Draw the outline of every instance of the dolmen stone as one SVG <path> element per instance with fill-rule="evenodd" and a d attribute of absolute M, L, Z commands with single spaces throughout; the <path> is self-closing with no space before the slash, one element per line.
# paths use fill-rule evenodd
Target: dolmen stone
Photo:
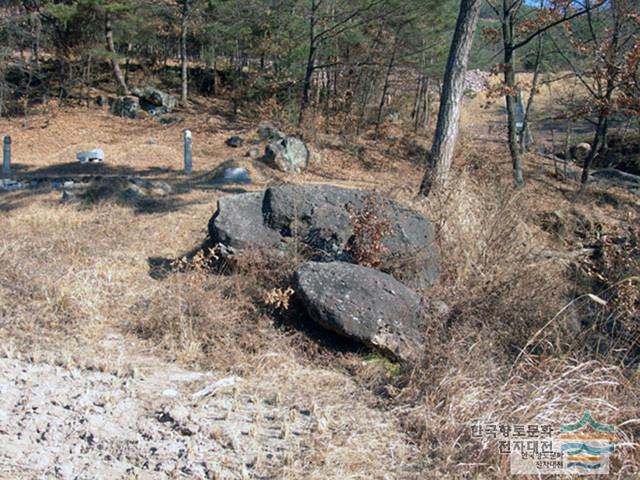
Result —
<path fill-rule="evenodd" d="M 426 316 L 421 306 L 420 297 L 413 291 L 389 275 L 370 268 L 342 262 L 321 263 L 317 262 L 307 262 L 300 267 L 294 278 L 294 290 L 312 320 L 329 330 L 372 347 L 397 360 L 414 363 L 418 361 L 423 350 L 424 340 L 423 335 Z"/>
<path fill-rule="evenodd" d="M 435 284 L 439 273 L 439 254 L 435 238 L 435 230 L 431 222 L 418 212 L 403 206 L 378 194 L 363 190 L 343 188 L 330 185 L 303 185 L 283 184 L 268 188 L 265 192 L 253 192 L 223 197 L 218 202 L 218 207 L 209 223 L 210 238 L 222 247 L 225 256 L 231 259 L 239 251 L 247 248 L 285 251 L 302 246 L 309 254 L 311 259 L 328 262 L 337 261 L 356 263 L 348 247 L 354 240 L 353 214 L 363 208 L 367 202 L 372 202 L 379 211 L 381 219 L 388 223 L 389 232 L 382 240 L 384 249 L 378 269 L 391 273 L 396 279 L 413 288 L 425 288 Z"/>

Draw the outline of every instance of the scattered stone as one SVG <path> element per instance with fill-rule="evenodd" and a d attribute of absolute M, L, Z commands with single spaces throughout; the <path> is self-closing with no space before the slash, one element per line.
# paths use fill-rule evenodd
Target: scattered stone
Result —
<path fill-rule="evenodd" d="M 260 141 L 268 141 L 270 142 L 280 140 L 285 138 L 285 135 L 277 130 L 273 125 L 269 124 L 262 124 L 257 130 L 257 134 Z"/>
<path fill-rule="evenodd" d="M 61 200 L 63 203 L 66 203 L 78 200 L 77 194 L 78 193 L 67 190 L 63 190 L 63 192 Z"/>
<path fill-rule="evenodd" d="M 389 275 L 369 268 L 341 262 L 322 263 L 314 262 L 307 262 L 295 273 L 294 288 L 310 317 L 322 326 L 343 336 L 359 341 L 399 360 L 413 363 L 417 361 L 422 353 L 424 342 L 422 333 L 425 320 L 418 295 Z"/>
<path fill-rule="evenodd" d="M 0 179 L 0 191 L 10 191 L 19 190 L 28 187 L 22 182 L 16 181 L 9 179 Z"/>
<path fill-rule="evenodd" d="M 244 143 L 244 139 L 242 137 L 238 136 L 233 136 L 229 138 L 225 141 L 226 145 L 233 148 L 237 148 L 241 147 Z"/>
<path fill-rule="evenodd" d="M 275 141 L 266 146 L 264 160 L 266 164 L 281 171 L 291 173 L 299 173 L 305 170 L 309 164 L 310 152 L 308 148 L 304 142 L 298 138 L 289 136 Z"/>
<path fill-rule="evenodd" d="M 579 144 L 572 146 L 569 151 L 571 158 L 576 160 L 578 164 L 583 164 L 586 159 L 589 155 L 591 151 L 591 144 L 584 142 Z"/>
<path fill-rule="evenodd" d="M 246 168 L 240 167 L 227 167 L 220 172 L 218 177 L 214 178 L 213 182 L 220 184 L 250 184 L 251 180 L 249 172 Z"/>
<path fill-rule="evenodd" d="M 166 389 L 161 392 L 161 396 L 169 398 L 174 398 L 178 396 L 178 392 L 174 389 Z"/>
<path fill-rule="evenodd" d="M 179 122 L 181 120 L 177 117 L 164 117 L 159 119 L 159 122 L 164 125 L 167 125 Z"/>
<path fill-rule="evenodd" d="M 386 251 L 382 254 L 379 269 L 392 273 L 399 281 L 416 288 L 425 288 L 436 282 L 439 270 L 439 257 L 433 225 L 419 213 L 373 193 L 362 190 L 341 188 L 329 185 L 292 185 L 286 184 L 271 187 L 264 192 L 256 192 L 224 197 L 218 201 L 218 209 L 209 223 L 210 236 L 215 243 L 220 243 L 231 256 L 239 249 L 250 248 L 285 249 L 292 244 L 302 244 L 310 249 L 314 259 L 326 261 L 353 261 L 347 248 L 354 236 L 351 214 L 362 209 L 368 198 L 375 204 L 383 221 L 388 222 L 390 232 L 382 241 Z"/>
<path fill-rule="evenodd" d="M 192 400 L 199 399 L 213 394 L 222 389 L 227 388 L 233 386 L 237 383 L 242 380 L 240 377 L 234 376 L 224 378 L 213 383 L 198 391 L 191 395 Z"/>
<path fill-rule="evenodd" d="M 261 154 L 261 150 L 259 148 L 255 148 L 255 147 L 247 151 L 248 152 L 244 155 L 252 159 L 256 159 L 260 158 Z"/>
<path fill-rule="evenodd" d="M 103 95 L 97 95 L 99 96 L 95 97 L 95 102 L 97 106 L 102 107 L 108 105 L 109 101 L 108 97 L 107 97 Z"/>
<path fill-rule="evenodd" d="M 103 149 L 93 149 L 95 150 L 77 152 L 76 157 L 81 164 L 85 164 L 91 162 L 100 162 L 104 161 L 104 157 L 105 157 Z"/>
<path fill-rule="evenodd" d="M 140 105 L 138 98 L 134 96 L 126 96 L 124 97 L 120 97 L 113 99 L 114 98 L 109 99 L 110 111 L 113 114 L 125 118 L 129 118 L 133 119 L 137 118 L 139 113 Z"/>

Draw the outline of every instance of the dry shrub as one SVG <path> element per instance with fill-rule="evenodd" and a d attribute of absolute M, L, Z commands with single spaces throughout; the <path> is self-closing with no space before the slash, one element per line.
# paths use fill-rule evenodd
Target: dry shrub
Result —
<path fill-rule="evenodd" d="M 640 416 L 640 399 L 637 372 L 626 370 L 604 356 L 597 360 L 582 355 L 567 321 L 558 321 L 558 314 L 570 299 L 571 288 L 565 263 L 545 254 L 549 246 L 543 234 L 532 226 L 524 196 L 501 184 L 480 185 L 467 172 L 461 172 L 449 189 L 437 193 L 425 207 L 438 228 L 443 267 L 441 286 L 429 294 L 443 297 L 453 309 L 447 325 L 427 325 L 429 341 L 425 362 L 411 374 L 406 387 L 398 391 L 395 401 L 404 409 L 405 429 L 421 446 L 430 473 L 424 478 L 443 478 L 455 470 L 457 478 L 509 478 L 509 457 L 499 455 L 497 445 L 472 437 L 470 427 L 474 423 L 521 424 L 560 424 L 579 419 L 585 409 L 597 412 L 599 420 L 619 426 L 617 433 L 624 441 L 615 469 L 619 478 L 629 478 L 629 472 L 638 472 L 640 457 L 637 452 L 637 420 Z"/>
<path fill-rule="evenodd" d="M 138 319 L 132 328 L 143 338 L 151 339 L 177 357 L 179 361 L 204 365 L 215 365 L 217 369 L 232 370 L 243 374 L 251 355 L 267 349 L 277 336 L 276 332 L 269 332 L 270 321 L 258 312 L 251 301 L 237 284 L 238 279 L 232 277 L 216 276 L 199 271 L 192 271 L 174 274 L 157 284 L 157 288 L 131 307 L 131 315 Z"/>
<path fill-rule="evenodd" d="M 512 358 L 527 341 L 530 336 L 562 307 L 567 291 L 567 286 L 562 266 L 544 257 L 545 243 L 539 231 L 530 227 L 521 195 L 505 183 L 481 187 L 467 173 L 463 173 L 449 189 L 438 193 L 429 211 L 440 214 L 436 220 L 442 257 L 442 276 L 440 293 L 453 309 L 453 331 L 460 326 L 469 325 L 481 335 L 492 335 L 495 349 Z"/>
<path fill-rule="evenodd" d="M 579 305 L 573 313 L 578 325 L 577 333 L 589 350 L 605 357 L 610 361 L 634 365 L 640 361 L 640 326 L 638 320 L 640 316 L 640 228 L 634 225 L 608 232 L 606 231 L 591 240 L 594 253 L 578 264 L 576 269 L 578 283 L 584 291 L 593 292 L 604 302 L 590 302 Z"/>
<path fill-rule="evenodd" d="M 377 201 L 374 196 L 370 195 L 364 199 L 362 207 L 358 209 L 349 206 L 348 211 L 350 215 L 353 228 L 353 234 L 346 248 L 347 253 L 349 254 L 355 263 L 367 267 L 375 267 L 379 265 L 383 258 L 387 253 L 387 249 L 383 242 L 385 237 L 391 233 L 391 226 L 388 219 L 380 214 L 386 210 L 386 203 Z"/>

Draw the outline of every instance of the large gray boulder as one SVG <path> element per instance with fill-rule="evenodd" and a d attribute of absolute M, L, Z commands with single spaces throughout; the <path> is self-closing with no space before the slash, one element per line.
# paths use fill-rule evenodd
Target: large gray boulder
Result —
<path fill-rule="evenodd" d="M 305 143 L 301 140 L 295 137 L 289 136 L 285 138 L 279 138 L 266 146 L 264 160 L 269 166 L 288 173 L 299 173 L 305 170 L 309 164 L 310 152 Z"/>
<path fill-rule="evenodd" d="M 154 87 L 147 87 L 143 89 L 133 89 L 133 94 L 139 98 L 141 108 L 152 115 L 156 116 L 172 112 L 176 107 L 178 102 L 176 97 L 170 95 Z"/>
<path fill-rule="evenodd" d="M 223 255 L 232 255 L 244 249 L 251 248 L 267 248 L 276 249 L 281 247 L 282 237 L 275 231 L 264 224 L 263 207 L 264 192 L 252 192 L 235 195 L 222 197 L 218 202 L 218 207 L 216 212 L 209 223 L 209 230 L 212 241 L 221 246 Z"/>
<path fill-rule="evenodd" d="M 425 318 L 418 295 L 389 275 L 370 268 L 341 262 L 322 263 L 314 262 L 306 262 L 296 273 L 294 279 L 294 288 L 311 319 L 327 329 L 370 346 L 396 359 L 413 363 L 420 359 L 424 343 L 423 335 Z"/>
<path fill-rule="evenodd" d="M 328 185 L 295 185 L 285 184 L 268 188 L 265 193 L 254 193 L 223 197 L 218 204 L 218 209 L 209 224 L 210 236 L 214 241 L 234 250 L 248 247 L 285 249 L 291 245 L 303 246 L 313 259 L 325 261 L 338 261 L 355 262 L 348 249 L 354 238 L 352 214 L 363 208 L 367 201 L 373 201 L 380 213 L 379 217 L 389 225 L 389 233 L 382 240 L 385 250 L 378 268 L 391 274 L 397 279 L 414 288 L 425 288 L 434 284 L 437 279 L 439 270 L 439 257 L 433 225 L 421 214 L 371 192 Z"/>

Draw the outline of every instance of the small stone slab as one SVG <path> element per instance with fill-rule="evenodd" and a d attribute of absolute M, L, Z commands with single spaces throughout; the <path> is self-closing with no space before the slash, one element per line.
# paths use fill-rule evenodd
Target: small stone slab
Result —
<path fill-rule="evenodd" d="M 103 149 L 93 149 L 95 150 L 77 152 L 76 157 L 81 164 L 85 164 L 91 162 L 100 162 L 104 161 L 105 155 Z"/>
<path fill-rule="evenodd" d="M 251 180 L 249 172 L 246 168 L 238 167 L 229 167 L 224 169 L 221 175 L 214 179 L 213 183 L 220 184 L 250 184 Z"/>

